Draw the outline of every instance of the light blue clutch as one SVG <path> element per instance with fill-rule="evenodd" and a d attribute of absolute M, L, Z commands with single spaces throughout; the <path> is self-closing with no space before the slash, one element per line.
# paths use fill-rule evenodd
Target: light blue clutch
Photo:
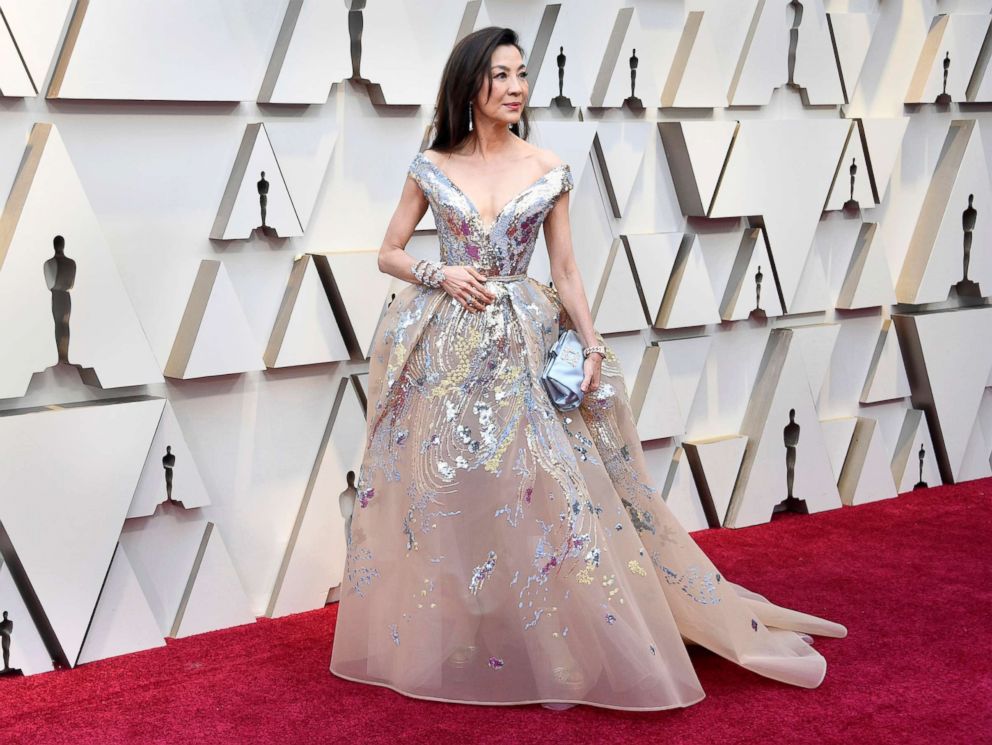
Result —
<path fill-rule="evenodd" d="M 548 353 L 548 358 L 540 380 L 555 407 L 563 411 L 573 410 L 581 404 L 584 393 L 580 387 L 584 377 L 582 343 L 576 332 L 570 328 L 563 331 Z"/>

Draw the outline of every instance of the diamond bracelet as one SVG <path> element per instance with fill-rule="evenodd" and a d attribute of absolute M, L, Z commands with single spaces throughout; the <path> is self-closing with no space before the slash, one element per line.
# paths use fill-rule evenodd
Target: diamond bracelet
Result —
<path fill-rule="evenodd" d="M 412 268 L 412 273 L 417 280 L 422 284 L 432 287 L 439 287 L 445 278 L 443 271 L 443 265 L 436 262 L 432 262 L 425 259 L 420 259 Z"/>

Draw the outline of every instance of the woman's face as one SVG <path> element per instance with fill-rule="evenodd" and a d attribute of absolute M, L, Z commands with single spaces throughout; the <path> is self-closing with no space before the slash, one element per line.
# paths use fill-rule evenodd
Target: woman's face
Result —
<path fill-rule="evenodd" d="M 483 86 L 473 104 L 473 116 L 477 118 L 481 115 L 505 126 L 517 123 L 520 119 L 528 97 L 528 88 L 526 68 L 519 50 L 516 46 L 510 44 L 498 46 L 491 57 L 490 70 L 491 92 L 487 101 L 486 96 L 486 85 Z"/>

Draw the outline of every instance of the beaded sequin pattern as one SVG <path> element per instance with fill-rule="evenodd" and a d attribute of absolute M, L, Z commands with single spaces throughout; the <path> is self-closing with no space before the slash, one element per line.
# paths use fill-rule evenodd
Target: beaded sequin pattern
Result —
<path fill-rule="evenodd" d="M 418 152 L 408 170 L 432 209 L 444 265 L 471 265 L 484 274 L 509 280 L 486 282 L 497 298 L 481 312 L 469 311 L 442 289 L 412 284 L 396 294 L 379 325 L 369 358 L 367 428 L 330 669 L 345 678 L 388 685 L 408 694 L 441 700 L 514 703 L 554 700 L 580 701 L 619 708 L 668 708 L 698 701 L 703 695 L 683 642 L 688 638 L 757 672 L 800 685 L 816 684 L 823 660 L 798 634 L 781 634 L 785 621 L 842 635 L 840 625 L 779 607 L 725 580 L 672 515 L 644 457 L 619 360 L 608 346 L 599 389 L 586 395 L 579 409 L 565 413 L 553 407 L 538 379 L 548 351 L 570 319 L 555 290 L 525 276 L 544 220 L 575 183 L 568 164 L 556 166 L 522 189 L 487 225 L 468 197 L 426 156 Z M 762 619 L 773 618 L 780 628 L 770 634 Z"/>

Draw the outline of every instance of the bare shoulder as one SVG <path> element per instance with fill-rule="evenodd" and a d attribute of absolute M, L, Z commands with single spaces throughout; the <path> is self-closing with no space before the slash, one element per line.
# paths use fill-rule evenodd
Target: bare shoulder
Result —
<path fill-rule="evenodd" d="M 440 161 L 442 160 L 442 155 L 438 152 L 431 149 L 426 149 L 421 153 L 425 157 L 435 165 L 440 165 Z"/>
<path fill-rule="evenodd" d="M 562 159 L 555 153 L 552 150 L 531 145 L 533 152 L 533 156 L 545 172 L 564 164 Z"/>

